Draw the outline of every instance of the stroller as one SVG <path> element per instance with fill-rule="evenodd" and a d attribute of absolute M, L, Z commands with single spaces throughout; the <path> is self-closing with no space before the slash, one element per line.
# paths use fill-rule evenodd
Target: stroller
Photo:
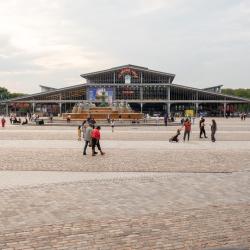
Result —
<path fill-rule="evenodd" d="M 178 136 L 182 133 L 179 132 L 182 130 L 178 129 L 177 128 L 177 133 L 169 139 L 169 142 L 179 142 Z"/>

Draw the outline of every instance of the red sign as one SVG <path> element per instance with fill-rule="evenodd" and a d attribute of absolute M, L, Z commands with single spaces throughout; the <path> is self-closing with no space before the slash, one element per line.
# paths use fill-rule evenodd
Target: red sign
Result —
<path fill-rule="evenodd" d="M 120 78 L 125 75 L 129 75 L 135 78 L 138 78 L 139 77 L 136 71 L 132 69 L 128 68 L 123 68 L 120 72 L 118 76 L 118 78 Z"/>
<path fill-rule="evenodd" d="M 128 88 L 124 88 L 122 92 L 125 96 L 129 96 L 134 94 L 134 91 L 133 90 Z"/>

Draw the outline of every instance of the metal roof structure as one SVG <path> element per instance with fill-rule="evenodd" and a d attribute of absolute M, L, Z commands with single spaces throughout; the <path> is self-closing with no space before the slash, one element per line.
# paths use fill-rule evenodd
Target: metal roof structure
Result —
<path fill-rule="evenodd" d="M 171 76 L 174 80 L 175 74 L 168 73 L 159 71 L 152 70 L 146 67 L 145 67 L 129 64 L 125 65 L 121 65 L 123 66 L 114 67 L 109 69 L 93 72 L 84 74 L 81 74 L 81 77 L 86 78 L 90 76 L 92 76 L 104 73 L 111 72 L 123 69 L 124 68 L 129 68 L 146 72 L 156 74 L 168 76 Z"/>
<path fill-rule="evenodd" d="M 47 95 L 60 93 L 66 91 L 75 90 L 83 88 L 85 86 L 91 86 L 91 84 L 87 84 L 83 83 L 84 84 L 73 85 L 73 86 L 61 88 L 44 92 L 37 93 L 23 96 L 18 97 L 0 101 L 3 103 L 8 103 L 18 101 L 24 101 L 25 103 L 25 100 L 30 99 L 41 96 Z M 186 90 L 189 90 L 198 92 L 212 95 L 217 96 L 223 97 L 229 101 L 229 100 L 234 101 L 232 100 L 238 101 L 236 100 L 248 103 L 250 103 L 250 99 L 234 96 L 217 93 L 202 89 L 192 87 L 176 84 L 168 84 L 169 86 L 179 88 Z M 161 85 L 163 84 L 159 84 L 158 86 Z M 106 85 L 108 84 L 103 84 Z"/>

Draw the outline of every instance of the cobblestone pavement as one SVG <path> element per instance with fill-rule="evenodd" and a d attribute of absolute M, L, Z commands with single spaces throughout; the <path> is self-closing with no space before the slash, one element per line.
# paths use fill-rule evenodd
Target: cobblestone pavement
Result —
<path fill-rule="evenodd" d="M 250 121 L 242 122 L 236 119 L 220 120 L 219 122 L 220 132 L 223 139 L 214 144 L 207 140 L 198 140 L 198 127 L 194 126 L 194 135 L 189 143 L 170 144 L 166 139 L 177 129 L 173 127 L 118 128 L 112 135 L 109 128 L 104 128 L 102 145 L 106 152 L 106 156 L 82 157 L 82 143 L 75 140 L 75 127 L 34 127 L 8 126 L 0 131 L 0 249 L 204 249 L 210 249 L 222 247 L 250 248 L 250 155 Z"/>
<path fill-rule="evenodd" d="M 0 146 L 0 169 L 5 170 L 38 170 L 71 171 L 153 171 L 184 172 L 221 172 L 244 171 L 250 171 L 249 161 L 250 163 L 250 141 L 242 142 L 218 142 L 214 144 L 209 141 L 192 141 L 188 143 L 170 144 L 172 143 L 161 141 L 103 141 L 102 145 L 106 153 L 103 157 L 99 155 L 94 158 L 91 155 L 91 150 L 89 147 L 87 156 L 82 156 L 82 143 L 75 141 L 37 141 L 33 140 L 27 141 L 11 141 L 3 140 Z M 15 157 L 12 156 L 15 151 Z"/>

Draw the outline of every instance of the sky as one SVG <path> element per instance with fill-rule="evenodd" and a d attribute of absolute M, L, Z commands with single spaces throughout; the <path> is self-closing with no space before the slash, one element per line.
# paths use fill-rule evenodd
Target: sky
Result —
<path fill-rule="evenodd" d="M 219 84 L 229 88 L 250 88 L 250 0 L 118 0 L 0 0 L 0 86 L 8 88 L 12 92 L 32 93 L 39 92 L 39 84 L 58 88 L 78 84 L 84 81 L 79 75 L 82 74 L 126 64 L 132 64 L 148 67 L 152 69 L 177 74 L 174 83 L 203 88 Z"/>

